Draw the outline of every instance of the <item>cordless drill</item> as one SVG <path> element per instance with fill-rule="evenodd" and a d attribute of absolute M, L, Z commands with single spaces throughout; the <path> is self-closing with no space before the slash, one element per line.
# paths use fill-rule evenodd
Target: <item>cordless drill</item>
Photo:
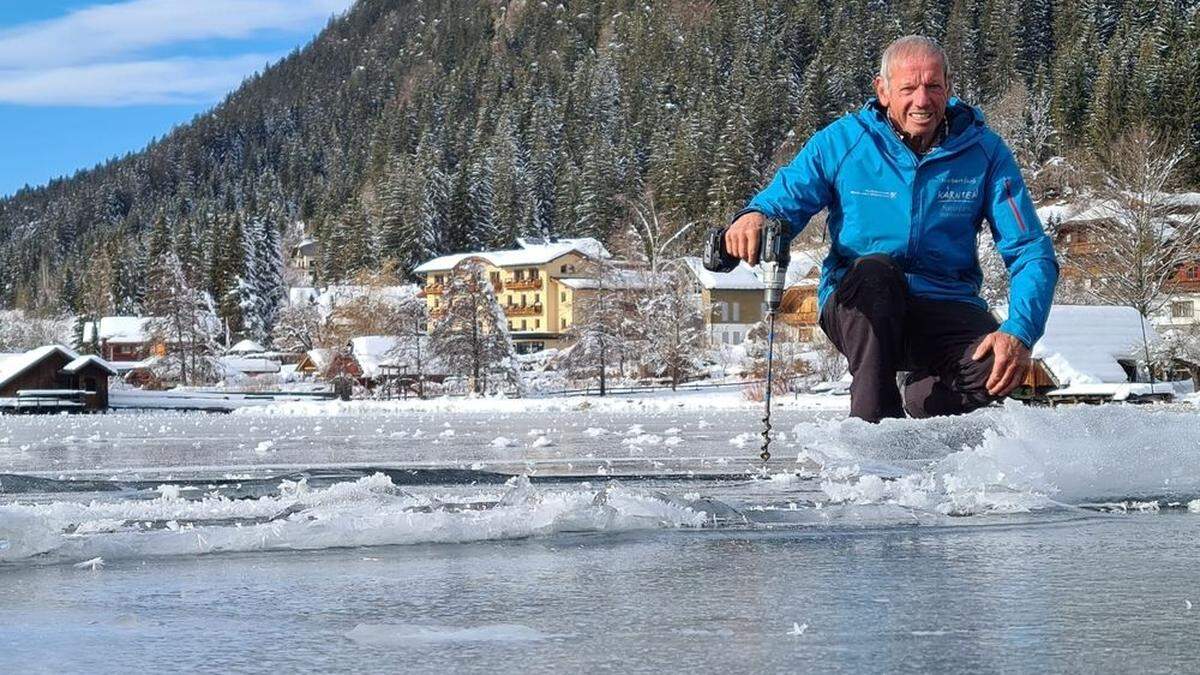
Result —
<path fill-rule="evenodd" d="M 790 256 L 790 252 L 784 237 L 786 229 L 779 221 L 768 219 L 760 235 L 758 255 L 761 278 L 764 286 L 764 313 L 768 321 L 766 389 L 764 398 L 765 404 L 764 427 L 761 433 L 763 440 L 760 456 L 764 462 L 770 459 L 771 403 L 773 380 L 773 347 L 775 318 L 781 303 Z M 720 273 L 731 272 L 741 261 L 729 253 L 725 245 L 725 238 L 728 228 L 714 228 L 709 231 L 702 264 L 709 271 Z"/>
<path fill-rule="evenodd" d="M 768 219 L 761 233 L 759 244 L 759 266 L 764 287 L 764 310 L 768 316 L 772 316 L 780 307 L 790 255 L 784 236 L 786 229 L 779 221 Z M 729 272 L 736 268 L 740 260 L 729 253 L 725 245 L 725 237 L 728 227 L 710 229 L 703 258 L 704 269 L 719 273 Z"/>

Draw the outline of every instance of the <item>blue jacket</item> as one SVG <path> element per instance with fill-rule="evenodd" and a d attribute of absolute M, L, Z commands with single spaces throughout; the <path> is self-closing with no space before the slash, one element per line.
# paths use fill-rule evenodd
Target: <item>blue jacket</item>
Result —
<path fill-rule="evenodd" d="M 905 270 L 911 292 L 919 297 L 968 302 L 987 309 L 979 293 L 983 279 L 977 258 L 976 237 L 985 219 L 1010 276 L 1009 318 L 999 327 L 1031 347 L 1043 334 L 1059 271 L 1052 244 L 1043 230 L 1011 152 L 998 135 L 986 126 L 981 112 L 953 97 L 947 105 L 947 133 L 943 143 L 919 159 L 898 137 L 875 99 L 814 134 L 794 160 L 777 172 L 769 186 L 754 197 L 743 212 L 757 211 L 788 224 L 793 237 L 817 213 L 827 207 L 831 247 L 823 266 L 818 302 L 823 306 L 851 264 L 860 255 L 887 253 Z"/>

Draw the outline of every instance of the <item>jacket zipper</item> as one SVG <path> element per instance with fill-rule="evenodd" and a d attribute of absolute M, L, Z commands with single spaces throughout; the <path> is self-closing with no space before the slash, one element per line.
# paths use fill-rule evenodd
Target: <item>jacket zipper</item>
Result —
<path fill-rule="evenodd" d="M 1004 182 L 1006 195 L 1006 198 L 1016 220 L 1021 232 L 1025 232 L 1026 228 L 1025 224 L 1013 197 L 1011 189 L 1011 181 L 1007 177 Z"/>

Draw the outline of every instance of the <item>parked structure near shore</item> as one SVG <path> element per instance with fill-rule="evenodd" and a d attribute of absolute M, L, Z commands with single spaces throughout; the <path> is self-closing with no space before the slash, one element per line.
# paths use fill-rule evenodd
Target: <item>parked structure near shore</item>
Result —
<path fill-rule="evenodd" d="M 58 412 L 62 411 L 99 412 L 109 408 L 108 378 L 118 373 L 103 359 L 94 355 L 81 355 L 62 345 L 48 345 L 19 354 L 0 355 L 0 410 L 7 412 Z"/>

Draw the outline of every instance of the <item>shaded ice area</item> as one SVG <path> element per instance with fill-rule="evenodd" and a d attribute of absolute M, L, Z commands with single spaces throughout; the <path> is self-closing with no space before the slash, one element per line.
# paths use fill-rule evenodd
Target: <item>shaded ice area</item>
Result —
<path fill-rule="evenodd" d="M 493 419 L 440 415 L 441 424 L 407 436 L 416 456 L 439 440 L 475 443 L 463 452 L 498 453 L 510 462 L 536 456 L 532 478 L 505 479 L 476 461 L 460 469 L 410 469 L 409 474 L 431 476 L 421 484 L 405 483 L 394 469 L 350 471 L 311 482 L 314 472 L 291 472 L 288 479 L 238 476 L 246 467 L 230 466 L 180 482 L 163 477 L 161 486 L 143 476 L 126 482 L 116 469 L 111 480 L 0 474 L 0 563 L 71 563 L 214 553 L 506 540 L 574 533 L 674 529 L 758 530 L 852 528 L 1028 522 L 1055 516 L 1081 517 L 1099 510 L 1200 510 L 1200 426 L 1192 409 L 1107 406 L 1040 409 L 1013 404 L 958 418 L 888 421 L 880 425 L 808 417 L 777 441 L 777 460 L 756 470 L 745 458 L 757 445 L 744 426 L 712 428 L 696 411 L 676 411 L 643 424 L 613 424 L 613 413 L 583 415 L 555 431 L 531 429 L 519 436 L 527 446 L 487 443 L 498 430 Z M 254 457 L 263 443 L 277 443 L 252 432 L 264 423 L 258 415 L 222 418 L 245 448 L 238 457 Z M 636 455 L 642 473 L 609 481 L 603 452 Z M 692 457 L 672 466 L 695 467 L 695 473 L 653 476 L 675 448 L 670 438 L 680 438 Z M 355 428 L 385 423 L 373 416 L 292 420 L 305 430 L 341 421 Z M 483 434 L 445 433 L 481 421 L 493 420 Z M 216 465 L 224 448 L 208 448 L 208 465 Z M 519 417 L 517 424 L 552 421 L 542 416 Z M 556 439 L 548 446 L 535 442 L 549 434 Z M 598 457 L 579 457 L 579 446 Z M 156 418 L 130 418 L 154 425 Z"/>

